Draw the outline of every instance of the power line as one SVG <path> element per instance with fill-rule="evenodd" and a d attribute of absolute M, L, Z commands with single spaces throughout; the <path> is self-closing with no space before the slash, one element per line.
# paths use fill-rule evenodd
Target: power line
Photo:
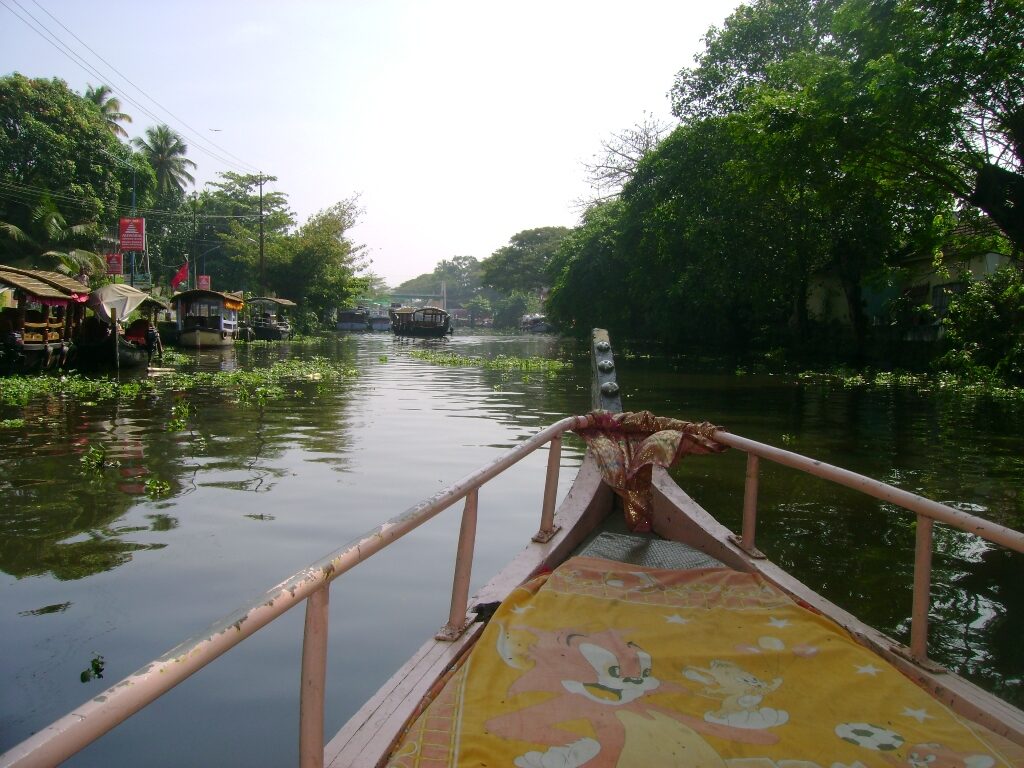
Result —
<path fill-rule="evenodd" d="M 64 193 L 54 192 L 42 187 L 21 184 L 0 179 L 0 197 L 16 202 L 28 204 L 37 202 L 39 196 L 44 194 L 55 201 L 83 209 L 90 209 L 94 207 L 88 199 Z M 172 211 L 164 209 L 136 208 L 137 213 L 144 216 L 171 218 L 192 219 L 191 212 Z M 210 220 L 220 220 L 243 219 L 256 220 L 260 214 L 255 212 L 248 214 L 196 214 L 199 218 Z M 106 207 L 113 211 L 130 212 L 131 206 L 111 202 Z"/>
<path fill-rule="evenodd" d="M 242 168 L 247 168 L 253 171 L 258 171 L 258 169 L 215 143 L 205 138 L 200 139 L 198 131 L 173 113 L 131 80 L 94 50 L 36 0 L 32 2 L 38 7 L 80 43 L 90 52 L 144 96 L 177 121 L 195 133 L 194 138 L 207 143 L 237 161 Z"/>
<path fill-rule="evenodd" d="M 96 77 L 100 84 L 111 79 L 96 69 L 56 35 L 42 22 L 16 0 L 0 0 L 0 4 L 62 54 L 85 71 Z M 142 104 L 120 89 L 109 86 L 111 90 L 154 120 L 158 124 L 165 121 Z M 198 144 L 193 144 L 196 148 L 226 165 L 245 171 L 256 167 L 242 161 L 240 165 Z M 20 14 L 7 3 L 12 1 L 26 16 Z M 148 98 L 155 103 L 160 104 L 140 90 Z M 190 138 L 204 141 L 196 136 Z"/>

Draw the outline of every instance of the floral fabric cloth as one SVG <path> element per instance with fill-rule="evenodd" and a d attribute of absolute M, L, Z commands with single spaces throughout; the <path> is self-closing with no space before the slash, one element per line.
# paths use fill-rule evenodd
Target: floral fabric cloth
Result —
<path fill-rule="evenodd" d="M 574 430 L 586 443 L 598 463 L 603 478 L 623 500 L 627 525 L 631 531 L 645 532 L 650 530 L 651 483 L 653 466 L 671 467 L 686 454 L 704 454 L 725 451 L 726 447 L 714 441 L 711 436 L 718 427 L 705 422 L 701 424 L 655 416 L 648 411 L 629 413 L 613 413 L 605 411 L 595 411 L 587 415 L 587 426 Z"/>

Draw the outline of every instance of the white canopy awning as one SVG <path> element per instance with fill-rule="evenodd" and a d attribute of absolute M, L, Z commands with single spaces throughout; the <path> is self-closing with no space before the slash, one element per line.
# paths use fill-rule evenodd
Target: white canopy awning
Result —
<path fill-rule="evenodd" d="M 89 296 L 87 304 L 100 318 L 109 323 L 112 309 L 116 311 L 116 315 L 119 320 L 123 320 L 126 316 L 148 300 L 153 300 L 149 294 L 126 284 L 112 283 L 92 291 Z"/>

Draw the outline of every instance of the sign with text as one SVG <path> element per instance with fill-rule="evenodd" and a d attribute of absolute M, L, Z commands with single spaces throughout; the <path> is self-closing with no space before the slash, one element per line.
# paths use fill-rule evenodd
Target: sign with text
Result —
<path fill-rule="evenodd" d="M 121 218 L 119 228 L 120 252 L 140 251 L 145 251 L 145 218 Z"/>
<path fill-rule="evenodd" d="M 197 288 L 204 290 L 211 290 L 211 279 L 209 275 L 197 275 Z"/>
<path fill-rule="evenodd" d="M 123 257 L 121 253 L 107 253 L 105 257 L 108 275 L 119 275 L 123 274 Z"/>

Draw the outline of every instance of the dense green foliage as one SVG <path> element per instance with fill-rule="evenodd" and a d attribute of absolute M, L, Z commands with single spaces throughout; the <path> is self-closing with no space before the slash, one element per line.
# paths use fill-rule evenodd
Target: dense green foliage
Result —
<path fill-rule="evenodd" d="M 332 325 L 334 311 L 374 282 L 358 246 L 348 237 L 362 211 L 355 196 L 329 207 L 298 228 L 283 191 L 264 187 L 277 180 L 273 176 L 224 173 L 203 191 L 188 194 L 196 167 L 181 136 L 165 124 L 147 127 L 142 137 L 129 142 L 123 124 L 132 122 L 108 86 L 91 86 L 80 96 L 59 80 L 31 79 L 15 74 L 0 78 L 0 263 L 59 270 L 99 284 L 108 278 L 101 253 L 116 249 L 117 220 L 136 211 L 147 220 L 148 261 L 157 290 L 169 295 L 169 280 L 188 259 L 190 276 L 208 274 L 214 289 L 276 295 L 304 304 L 298 327 L 305 332 Z"/>
<path fill-rule="evenodd" d="M 944 368 L 975 379 L 997 378 L 1024 385 L 1024 309 L 1024 275 L 1015 268 L 1003 268 L 987 279 L 970 283 L 966 292 L 952 299 L 945 327 L 948 350 L 938 362 Z"/>
<path fill-rule="evenodd" d="M 951 244 L 970 220 L 980 232 L 992 221 L 1002 232 L 988 247 L 1007 256 L 1020 252 L 1024 149 L 1024 18 L 1007 2 L 974 0 L 761 0 L 739 7 L 721 27 L 708 30 L 704 52 L 677 76 L 670 95 L 680 125 L 623 172 L 621 195 L 590 208 L 550 262 L 549 315 L 563 327 L 581 332 L 601 324 L 620 336 L 656 339 L 675 345 L 744 351 L 776 349 L 862 362 L 907 336 L 899 294 L 909 286 L 908 262 L 929 263 L 935 253 L 953 254 Z M 1005 337 L 1020 338 L 1021 319 L 1011 312 L 1001 315 Z M 820 306 L 827 285 L 836 285 L 842 311 Z M 948 322 L 967 323 L 961 309 Z M 989 365 L 1009 375 L 1013 364 Z"/>
<path fill-rule="evenodd" d="M 94 253 L 107 227 L 112 225 L 118 215 L 118 204 L 128 203 L 131 183 L 131 152 L 116 139 L 97 106 L 77 95 L 60 80 L 30 79 L 17 74 L 0 79 L 0 262 L 49 268 L 76 274 L 81 268 L 98 268 L 103 262 Z"/>

